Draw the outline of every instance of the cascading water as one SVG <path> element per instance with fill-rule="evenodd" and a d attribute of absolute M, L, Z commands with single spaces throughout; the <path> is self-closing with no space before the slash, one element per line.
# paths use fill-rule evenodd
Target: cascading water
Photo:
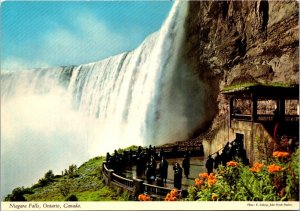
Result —
<path fill-rule="evenodd" d="M 187 12 L 187 2 L 176 1 L 167 19 L 159 32 L 152 34 L 134 51 L 114 56 L 98 62 L 72 67 L 65 67 L 1 74 L 1 130 L 2 184 L 6 184 L 1 192 L 8 192 L 8 189 L 33 182 L 50 168 L 54 170 L 62 169 L 73 163 L 79 164 L 90 157 L 101 154 L 114 149 L 134 145 L 155 145 L 187 139 L 205 120 L 205 114 L 208 108 L 204 104 L 205 95 L 204 86 L 189 70 L 182 57 L 182 48 L 184 37 L 184 23 Z M 28 166 L 32 167 L 29 172 L 23 171 Z"/>

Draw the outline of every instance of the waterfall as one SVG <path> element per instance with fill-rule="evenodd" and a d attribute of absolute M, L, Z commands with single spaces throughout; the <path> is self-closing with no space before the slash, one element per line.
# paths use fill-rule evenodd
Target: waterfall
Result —
<path fill-rule="evenodd" d="M 1 155 L 2 159 L 1 172 L 2 184 L 12 187 L 24 184 L 24 180 L 32 182 L 37 179 L 32 176 L 33 171 L 40 177 L 49 169 L 61 169 L 73 163 L 80 163 L 90 157 L 105 153 L 114 149 L 134 145 L 156 145 L 183 140 L 187 139 L 205 120 L 206 107 L 203 105 L 206 98 L 205 93 L 205 87 L 189 69 L 183 58 L 182 48 L 184 39 L 184 24 L 187 13 L 187 2 L 181 1 L 176 1 L 173 6 L 168 17 L 159 31 L 149 36 L 137 49 L 96 62 L 77 66 L 52 68 L 1 74 L 1 104 L 2 108 L 1 125 Z M 20 169 L 24 169 L 24 165 L 32 167 L 32 171 L 19 175 Z M 19 185 L 15 183 L 21 181 Z M 13 164 L 14 168 L 9 167 Z"/>

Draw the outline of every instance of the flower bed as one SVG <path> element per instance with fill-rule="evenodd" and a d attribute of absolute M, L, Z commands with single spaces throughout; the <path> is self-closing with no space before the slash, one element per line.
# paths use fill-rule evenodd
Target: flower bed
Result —
<path fill-rule="evenodd" d="M 274 152 L 270 163 L 254 163 L 252 167 L 244 166 L 241 162 L 233 161 L 228 162 L 226 166 L 219 166 L 216 174 L 211 173 L 210 175 L 203 173 L 199 174 L 199 178 L 195 178 L 195 185 L 189 187 L 188 192 L 188 198 L 185 200 L 214 201 L 273 201 L 288 200 L 299 201 L 299 148 L 295 153 L 291 155 L 287 152 L 278 151 Z"/>

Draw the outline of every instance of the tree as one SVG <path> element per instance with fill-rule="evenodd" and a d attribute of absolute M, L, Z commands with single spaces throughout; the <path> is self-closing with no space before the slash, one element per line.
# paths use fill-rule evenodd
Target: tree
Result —
<path fill-rule="evenodd" d="M 50 171 L 46 172 L 44 178 L 49 181 L 51 181 L 54 177 L 53 171 L 52 170 L 48 170 Z"/>

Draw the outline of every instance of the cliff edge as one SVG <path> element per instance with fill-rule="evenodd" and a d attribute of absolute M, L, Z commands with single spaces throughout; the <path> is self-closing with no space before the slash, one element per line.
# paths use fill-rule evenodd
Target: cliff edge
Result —
<path fill-rule="evenodd" d="M 296 1 L 269 1 L 265 0 L 251 1 L 230 1 L 193 1 L 189 2 L 189 11 L 186 24 L 185 56 L 190 66 L 199 77 L 199 79 L 208 84 L 211 90 L 211 104 L 217 104 L 211 108 L 215 109 L 216 117 L 213 122 L 218 122 L 226 116 L 227 110 L 226 102 L 220 92 L 225 87 L 237 84 L 248 83 L 257 83 L 270 84 L 274 83 L 293 84 L 299 84 L 299 26 L 298 22 L 299 16 L 299 3 Z"/>

